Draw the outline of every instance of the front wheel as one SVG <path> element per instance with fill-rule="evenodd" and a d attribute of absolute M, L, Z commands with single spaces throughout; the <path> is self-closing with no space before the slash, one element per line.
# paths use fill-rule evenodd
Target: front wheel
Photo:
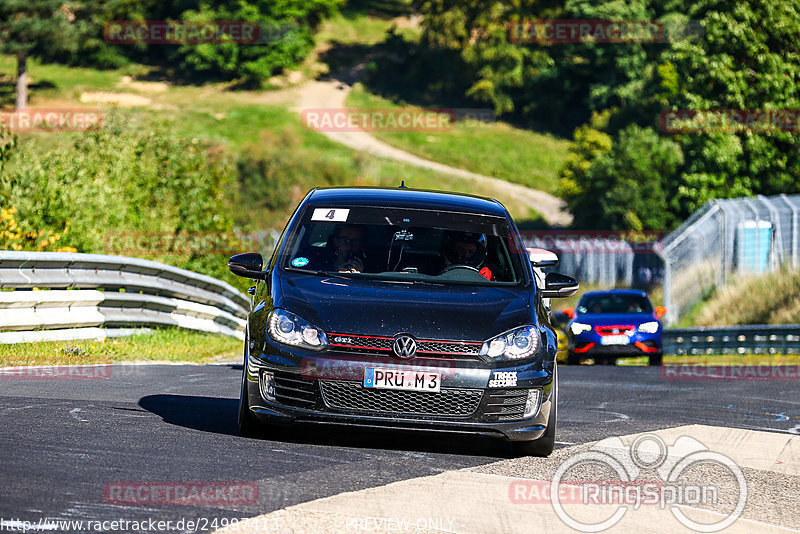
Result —
<path fill-rule="evenodd" d="M 579 365 L 581 360 L 579 356 L 576 354 L 572 352 L 568 352 L 567 359 L 566 361 L 567 365 Z"/>
<path fill-rule="evenodd" d="M 662 364 L 663 358 L 663 354 L 659 352 L 659 353 L 649 355 L 649 366 L 661 366 Z"/>
<path fill-rule="evenodd" d="M 247 382 L 248 358 L 247 346 L 249 340 L 245 339 L 245 346 L 243 368 L 238 411 L 238 426 L 240 435 L 245 436 L 252 436 L 256 434 L 259 428 L 259 424 L 254 415 L 250 411 L 249 406 Z"/>
<path fill-rule="evenodd" d="M 514 442 L 514 449 L 517 454 L 523 456 L 530 456 L 547 457 L 554 451 L 557 421 L 557 406 L 558 390 L 557 373 L 554 369 L 553 389 L 551 396 L 550 408 L 548 422 L 545 432 L 541 437 L 535 440 L 522 442 Z"/>

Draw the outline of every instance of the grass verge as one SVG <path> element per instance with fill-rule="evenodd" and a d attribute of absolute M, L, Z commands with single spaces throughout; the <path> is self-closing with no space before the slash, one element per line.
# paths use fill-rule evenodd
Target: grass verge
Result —
<path fill-rule="evenodd" d="M 0 366 L 69 365 L 152 361 L 207 363 L 223 359 L 240 357 L 244 342 L 227 336 L 170 328 L 153 330 L 151 332 L 125 337 L 102 340 L 83 340 L 0 345 Z"/>
<path fill-rule="evenodd" d="M 458 121 L 452 129 L 445 131 L 373 132 L 374 136 L 385 142 L 421 157 L 462 169 L 553 193 L 558 190 L 558 172 L 566 157 L 569 141 L 552 136 L 515 128 L 503 122 Z M 356 84 L 347 99 L 347 107 L 361 109 L 395 109 L 406 108 L 378 96 L 367 92 L 361 84 Z"/>

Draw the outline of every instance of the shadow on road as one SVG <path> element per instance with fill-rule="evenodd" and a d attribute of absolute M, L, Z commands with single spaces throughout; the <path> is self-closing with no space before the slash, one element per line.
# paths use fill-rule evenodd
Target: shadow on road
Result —
<path fill-rule="evenodd" d="M 319 425 L 307 423 L 288 426 L 276 426 L 264 425 L 261 432 L 253 438 L 240 437 L 241 440 L 250 439 L 268 440 L 273 442 L 353 448 L 424 452 L 505 458 L 513 456 L 510 444 L 500 439 L 475 435 L 426 432 Z M 177 395 L 151 395 L 140 399 L 139 406 L 159 416 L 167 423 L 191 429 L 220 434 L 238 436 L 237 416 L 238 410 L 238 399 Z"/>
<path fill-rule="evenodd" d="M 140 399 L 139 404 L 142 408 L 160 416 L 167 423 L 202 431 L 231 435 L 238 435 L 237 419 L 238 399 L 221 398 L 179 395 L 151 395 Z"/>

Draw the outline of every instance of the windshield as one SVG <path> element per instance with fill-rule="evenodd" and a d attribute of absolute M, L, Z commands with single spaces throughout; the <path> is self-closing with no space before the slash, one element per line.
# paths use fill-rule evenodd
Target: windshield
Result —
<path fill-rule="evenodd" d="M 358 207 L 327 207 L 306 209 L 302 221 L 293 228 L 279 263 L 283 269 L 300 270 L 314 273 L 337 274 L 371 279 L 404 280 L 437 283 L 508 284 L 515 285 L 524 282 L 520 252 L 506 219 L 482 215 L 400 208 Z"/>
<path fill-rule="evenodd" d="M 631 294 L 602 294 L 600 295 L 585 295 L 578 304 L 577 313 L 584 314 L 633 314 L 652 313 L 652 307 L 650 301 L 646 296 Z"/>

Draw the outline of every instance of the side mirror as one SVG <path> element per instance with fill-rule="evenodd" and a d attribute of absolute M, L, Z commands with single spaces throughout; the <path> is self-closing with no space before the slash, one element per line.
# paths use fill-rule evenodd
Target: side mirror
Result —
<path fill-rule="evenodd" d="M 575 314 L 574 308 L 565 308 L 561 311 L 569 318 L 574 320 Z"/>
<path fill-rule="evenodd" d="M 655 309 L 655 317 L 659 319 L 665 315 L 666 315 L 667 311 L 668 311 L 666 307 L 662 306 L 656 306 Z"/>
<path fill-rule="evenodd" d="M 260 253 L 243 253 L 231 257 L 227 264 L 231 272 L 236 275 L 253 279 L 264 279 L 265 276 L 262 270 L 263 264 L 263 259 Z"/>
<path fill-rule="evenodd" d="M 533 267 L 551 267 L 558 264 L 558 256 L 551 251 L 539 248 L 527 248 L 529 259 Z"/>
<path fill-rule="evenodd" d="M 560 273 L 552 272 L 546 274 L 545 281 L 545 287 L 541 292 L 542 298 L 555 298 L 568 297 L 573 295 L 579 290 L 579 284 L 576 279 Z"/>

